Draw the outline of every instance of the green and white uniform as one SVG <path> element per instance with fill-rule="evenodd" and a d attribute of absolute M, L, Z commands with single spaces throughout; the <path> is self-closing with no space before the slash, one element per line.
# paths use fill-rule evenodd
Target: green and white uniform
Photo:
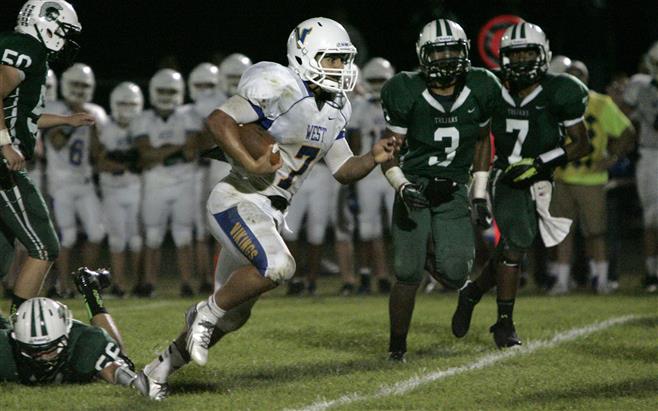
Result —
<path fill-rule="evenodd" d="M 5 125 L 9 131 L 13 141 L 28 160 L 33 156 L 38 129 L 37 123 L 44 107 L 45 83 L 48 68 L 47 63 L 47 49 L 33 37 L 25 34 L 13 32 L 0 34 L 0 64 L 14 67 L 24 73 L 25 79 L 3 101 Z M 0 193 L 0 278 L 4 276 L 13 256 L 14 239 L 18 239 L 27 249 L 30 256 L 37 259 L 54 261 L 60 248 L 48 211 L 41 195 L 24 170 L 7 175 L 8 171 L 6 167 L 0 167 L 3 182 L 14 181 L 4 184 Z"/>
<path fill-rule="evenodd" d="M 396 276 L 400 282 L 418 283 L 421 279 L 426 257 L 426 243 L 429 237 L 433 238 L 437 272 L 449 284 L 459 288 L 471 269 L 474 253 L 473 229 L 470 220 L 467 185 L 474 154 L 475 146 L 481 127 L 487 126 L 494 111 L 501 87 L 496 77 L 485 69 L 471 68 L 466 77 L 464 86 L 452 103 L 434 94 L 427 88 L 423 74 L 415 72 L 401 72 L 386 83 L 382 91 L 382 101 L 388 128 L 397 133 L 407 135 L 400 154 L 400 166 L 408 180 L 426 187 L 433 178 L 443 178 L 455 181 L 459 188 L 447 201 L 429 208 L 408 213 L 400 198 L 396 198 L 393 215 L 393 233 Z"/>
<path fill-rule="evenodd" d="M 503 88 L 492 122 L 492 130 L 496 154 L 492 192 L 494 214 L 506 246 L 512 249 L 521 251 L 530 247 L 538 232 L 536 209 L 529 190 L 513 188 L 502 183 L 498 178 L 508 165 L 525 158 L 534 158 L 563 144 L 565 134 L 564 129 L 582 122 L 588 99 L 588 88 L 574 77 L 567 74 L 546 74 L 532 93 L 522 99 L 511 96 L 507 90 Z"/>
<path fill-rule="evenodd" d="M 45 373 L 34 366 L 32 362 L 18 352 L 15 341 L 11 337 L 11 330 L 0 330 L 0 381 L 18 382 L 24 384 L 73 383 L 83 383 L 92 381 L 104 367 L 115 361 L 123 361 L 124 358 L 117 343 L 102 329 L 94 326 L 86 325 L 74 319 L 69 336 L 68 344 L 64 354 L 66 357 L 59 367 L 51 372 Z"/>

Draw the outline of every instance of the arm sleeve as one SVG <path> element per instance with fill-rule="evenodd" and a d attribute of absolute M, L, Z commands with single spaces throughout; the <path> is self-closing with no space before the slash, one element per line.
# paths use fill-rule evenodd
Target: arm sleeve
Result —
<path fill-rule="evenodd" d="M 619 138 L 625 129 L 629 127 L 631 123 L 627 116 L 621 111 L 611 98 L 607 97 L 605 100 L 600 119 L 603 128 L 610 138 Z"/>
<path fill-rule="evenodd" d="M 399 134 L 406 134 L 409 123 L 409 114 L 413 104 L 413 100 L 405 83 L 405 73 L 399 73 L 385 83 L 381 93 L 383 109 L 388 128 L 392 131 Z"/>
<path fill-rule="evenodd" d="M 264 112 L 259 107 L 255 106 L 242 96 L 238 95 L 234 95 L 218 108 L 239 123 L 245 124 L 265 120 Z"/>
<path fill-rule="evenodd" d="M 82 379 L 85 377 L 95 375 L 109 364 L 120 359 L 121 350 L 114 340 L 103 330 L 97 327 L 88 326 L 82 333 L 77 340 L 73 350 L 72 361 L 72 367 L 78 376 Z"/>
<path fill-rule="evenodd" d="M 584 120 L 583 116 L 588 103 L 588 90 L 586 86 L 574 77 L 566 74 L 558 76 L 555 80 L 557 88 L 554 95 L 553 104 L 553 111 L 561 124 L 566 127 L 570 127 Z"/>
<path fill-rule="evenodd" d="M 333 144 L 330 149 L 325 156 L 324 159 L 332 174 L 335 174 L 353 155 L 352 151 L 349 145 L 344 137 L 344 132 L 342 132 L 337 139 Z"/>

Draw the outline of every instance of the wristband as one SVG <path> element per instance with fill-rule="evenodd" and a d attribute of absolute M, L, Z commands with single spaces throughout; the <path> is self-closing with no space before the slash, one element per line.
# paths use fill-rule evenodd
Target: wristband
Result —
<path fill-rule="evenodd" d="M 0 146 L 2 146 L 13 143 L 10 135 L 7 129 L 0 129 Z"/>
<path fill-rule="evenodd" d="M 568 161 L 566 152 L 563 147 L 559 147 L 546 152 L 539 155 L 538 159 L 542 165 L 550 166 L 551 167 L 555 167 L 567 164 Z"/>
<path fill-rule="evenodd" d="M 485 199 L 486 197 L 487 185 L 488 181 L 489 173 L 488 171 L 477 171 L 473 173 L 472 190 L 472 197 L 475 198 Z"/>
<path fill-rule="evenodd" d="M 397 191 L 405 184 L 410 184 L 410 181 L 405 177 L 403 172 L 402 172 L 401 168 L 396 166 L 389 169 L 384 173 L 391 186 Z"/>

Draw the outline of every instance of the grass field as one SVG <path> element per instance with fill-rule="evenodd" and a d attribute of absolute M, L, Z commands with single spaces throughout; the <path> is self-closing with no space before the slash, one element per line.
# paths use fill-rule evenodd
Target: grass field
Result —
<path fill-rule="evenodd" d="M 269 410 L 292 409 L 319 410 L 434 410 L 567 409 L 600 410 L 658 409 L 658 296 L 625 293 L 604 297 L 582 294 L 560 297 L 539 296 L 527 291 L 518 299 L 515 319 L 524 347 L 505 351 L 496 350 L 487 328 L 496 320 L 494 296 L 486 296 L 477 308 L 471 332 L 461 341 L 451 336 L 449 324 L 455 301 L 455 294 L 419 295 L 409 340 L 408 363 L 395 364 L 385 361 L 388 339 L 387 297 L 344 298 L 328 296 L 339 284 L 331 282 L 319 290 L 325 294 L 315 298 L 285 298 L 278 289 L 256 304 L 251 320 L 242 330 L 225 338 L 212 352 L 207 367 L 188 366 L 171 378 L 172 396 L 156 408 L 167 410 Z M 11 384 L 0 385 L 0 410 L 128 410 L 153 408 L 157 405 L 131 391 L 99 382 L 83 386 L 60 386 L 29 388 Z M 106 303 L 122 330 L 129 354 L 141 368 L 180 331 L 184 310 L 194 301 L 165 297 L 151 300 L 111 300 Z M 80 300 L 66 301 L 79 319 L 86 319 Z"/>

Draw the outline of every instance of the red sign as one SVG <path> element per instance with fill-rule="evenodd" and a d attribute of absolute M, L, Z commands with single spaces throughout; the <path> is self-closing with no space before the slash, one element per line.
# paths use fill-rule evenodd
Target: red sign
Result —
<path fill-rule="evenodd" d="M 500 41 L 506 29 L 510 26 L 523 21 L 521 17 L 513 15 L 499 15 L 488 21 L 480 30 L 478 37 L 478 48 L 479 54 L 486 67 L 490 69 L 494 69 L 498 68 Z"/>

